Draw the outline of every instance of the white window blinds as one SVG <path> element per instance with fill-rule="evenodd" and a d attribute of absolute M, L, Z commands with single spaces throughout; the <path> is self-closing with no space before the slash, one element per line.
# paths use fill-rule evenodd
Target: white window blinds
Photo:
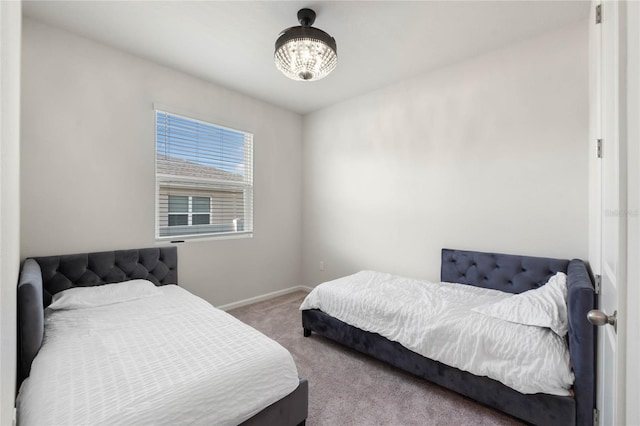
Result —
<path fill-rule="evenodd" d="M 156 238 L 162 240 L 175 240 L 207 236 L 249 234 L 253 233 L 253 138 L 252 134 L 157 110 L 156 115 Z"/>

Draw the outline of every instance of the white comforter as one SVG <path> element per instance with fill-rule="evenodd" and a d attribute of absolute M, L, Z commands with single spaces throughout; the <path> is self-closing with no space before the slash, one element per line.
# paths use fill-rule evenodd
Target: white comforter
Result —
<path fill-rule="evenodd" d="M 45 318 L 45 341 L 33 363 L 30 376 L 22 385 L 17 401 L 19 425 L 84 425 L 89 424 L 166 425 L 189 424 L 218 425 L 236 425 L 295 390 L 299 382 L 296 368 L 290 353 L 277 343 L 201 299 L 174 285 L 161 286 L 162 295 L 95 308 L 64 311 L 47 310 Z"/>
<path fill-rule="evenodd" d="M 356 274 L 318 285 L 305 299 L 300 309 L 318 309 L 346 323 L 366 331 L 377 333 L 423 356 L 480 376 L 488 376 L 524 394 L 541 393 L 567 396 L 574 379 L 570 366 L 568 348 L 564 339 L 549 329 L 512 323 L 471 311 L 474 307 L 501 300 L 511 295 L 500 291 L 449 283 L 432 283 L 370 271 L 363 271 Z"/>

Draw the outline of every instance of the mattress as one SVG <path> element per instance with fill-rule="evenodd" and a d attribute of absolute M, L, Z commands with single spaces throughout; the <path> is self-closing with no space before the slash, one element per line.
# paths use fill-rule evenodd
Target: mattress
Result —
<path fill-rule="evenodd" d="M 23 382 L 17 400 L 19 425 L 114 425 L 118 424 L 155 425 L 195 424 L 237 425 L 295 390 L 299 382 L 296 366 L 289 352 L 273 340 L 178 286 L 161 286 L 161 295 L 88 309 L 45 311 L 45 340 L 33 363 L 30 376 Z"/>
<path fill-rule="evenodd" d="M 318 309 L 333 317 L 362 330 L 379 334 L 425 357 L 479 376 L 487 376 L 525 394 L 541 393 L 568 396 L 574 379 L 570 364 L 570 358 L 566 340 L 547 328 L 511 323 L 472 311 L 476 307 L 502 300 L 513 295 L 499 291 L 452 283 L 434 283 L 370 271 L 363 271 L 356 274 L 318 285 L 305 299 L 299 309 Z"/>

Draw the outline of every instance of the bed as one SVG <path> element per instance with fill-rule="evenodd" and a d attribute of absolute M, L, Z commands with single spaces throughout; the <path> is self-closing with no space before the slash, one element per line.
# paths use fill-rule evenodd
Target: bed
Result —
<path fill-rule="evenodd" d="M 442 386 L 530 423 L 540 425 L 592 425 L 595 405 L 595 328 L 586 321 L 586 313 L 595 306 L 595 293 L 585 265 L 581 260 L 568 260 L 442 249 L 441 281 L 455 287 L 461 284 L 488 289 L 517 294 L 541 287 L 559 272 L 566 273 L 566 312 L 568 328 L 564 343 L 568 359 L 567 367 L 574 376 L 571 388 L 563 394 L 524 393 L 484 375 L 475 375 L 469 372 L 426 357 L 372 330 L 363 330 L 316 308 L 302 309 L 302 322 L 304 335 L 308 337 L 314 333 L 324 336 Z M 369 312 L 376 310 L 369 305 L 363 309 Z M 513 327 L 524 327 L 528 330 L 536 328 L 514 324 Z M 334 307 L 327 306 L 325 310 L 333 312 Z M 547 330 L 547 334 L 553 334 L 552 330 Z"/>
<path fill-rule="evenodd" d="M 299 378 L 290 354 L 279 344 L 178 286 L 176 247 L 161 247 L 33 258 L 25 261 L 18 286 L 18 383 L 17 412 L 19 424 L 178 424 L 304 425 L 307 416 L 308 382 Z M 86 296 L 85 286 L 101 298 L 97 302 Z M 78 309 L 74 304 L 90 303 Z"/>

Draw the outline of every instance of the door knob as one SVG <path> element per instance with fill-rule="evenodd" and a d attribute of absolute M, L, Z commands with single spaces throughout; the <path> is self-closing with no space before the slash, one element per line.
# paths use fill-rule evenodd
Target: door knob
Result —
<path fill-rule="evenodd" d="M 587 315 L 587 318 L 590 323 L 594 325 L 601 326 L 608 324 L 614 326 L 617 332 L 617 311 L 614 311 L 613 315 L 609 316 L 599 310 L 590 310 Z"/>

